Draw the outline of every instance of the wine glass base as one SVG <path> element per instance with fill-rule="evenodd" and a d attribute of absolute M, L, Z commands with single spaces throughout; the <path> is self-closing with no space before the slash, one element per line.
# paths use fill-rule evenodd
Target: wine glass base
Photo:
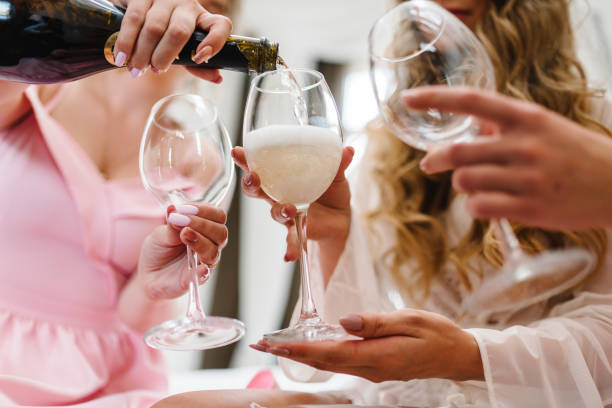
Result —
<path fill-rule="evenodd" d="M 594 255 L 584 249 L 576 248 L 552 251 L 533 256 L 526 256 L 514 262 L 510 262 L 495 276 L 487 280 L 470 295 L 463 303 L 464 309 L 469 312 L 494 312 L 506 310 L 517 310 L 553 297 L 581 283 L 591 271 L 595 261 Z"/>
<path fill-rule="evenodd" d="M 267 342 L 285 343 L 304 342 L 309 342 L 329 340 L 338 340 L 348 338 L 348 334 L 346 332 L 341 326 L 323 323 L 322 322 L 315 324 L 296 324 L 295 326 L 266 334 L 263 336 L 263 340 Z"/>
<path fill-rule="evenodd" d="M 204 318 L 186 318 L 168 321 L 150 329 L 145 333 L 144 338 L 145 343 L 151 347 L 156 349 L 182 351 L 211 349 L 227 345 L 237 341 L 242 338 L 245 332 L 245 327 L 243 323 L 235 319 L 223 317 L 214 317 L 208 316 Z"/>

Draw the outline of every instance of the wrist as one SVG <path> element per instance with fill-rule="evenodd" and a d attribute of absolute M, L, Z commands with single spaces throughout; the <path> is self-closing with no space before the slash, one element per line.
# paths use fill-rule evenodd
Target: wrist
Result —
<path fill-rule="evenodd" d="M 457 358 L 453 365 L 455 373 L 452 379 L 456 381 L 467 381 L 471 380 L 484 381 L 484 369 L 479 346 L 476 340 L 472 334 L 464 330 L 461 330 L 461 346 L 456 348 L 456 352 L 455 354 Z"/>

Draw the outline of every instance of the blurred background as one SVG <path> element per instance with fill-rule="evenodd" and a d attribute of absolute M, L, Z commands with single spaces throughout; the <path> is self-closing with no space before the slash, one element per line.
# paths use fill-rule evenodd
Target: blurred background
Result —
<path fill-rule="evenodd" d="M 247 325 L 247 332 L 243 340 L 234 345 L 205 352 L 167 352 L 174 383 L 181 390 L 185 389 L 186 373 L 201 369 L 217 369 L 231 367 L 257 367 L 276 364 L 271 357 L 248 348 L 248 344 L 255 343 L 263 333 L 285 327 L 296 300 L 299 281 L 294 265 L 283 262 L 285 246 L 285 228 L 271 221 L 268 204 L 245 197 L 237 188 L 228 219 L 230 238 L 214 278 L 201 288 L 206 312 L 215 315 L 237 317 Z M 362 145 L 361 128 L 377 114 L 368 75 L 367 36 L 370 26 L 385 11 L 386 1 L 358 0 L 311 0 L 307 2 L 292 0 L 240 0 L 234 18 L 234 34 L 258 37 L 263 36 L 280 44 L 280 53 L 291 68 L 313 68 L 323 72 L 334 94 L 343 122 L 346 144 Z M 612 21 L 612 2 L 608 0 L 573 0 L 572 5 L 580 55 L 594 86 L 612 90 L 612 27 L 605 21 Z M 235 145 L 241 145 L 242 115 L 249 79 L 245 74 L 225 72 L 222 85 L 199 84 L 201 92 L 216 102 Z M 200 389 L 207 384 L 196 384 Z"/>

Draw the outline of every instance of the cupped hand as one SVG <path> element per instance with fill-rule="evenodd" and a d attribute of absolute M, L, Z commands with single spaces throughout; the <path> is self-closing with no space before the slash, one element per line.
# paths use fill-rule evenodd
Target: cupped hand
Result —
<path fill-rule="evenodd" d="M 456 87 L 429 87 L 407 92 L 404 101 L 409 108 L 422 110 L 430 108 L 475 116 L 483 128 L 496 135 L 479 138 L 476 142 L 452 144 L 432 149 L 422 161 L 421 166 L 426 173 L 433 173 L 454 169 L 453 185 L 456 190 L 468 193 L 467 208 L 475 218 L 507 218 L 537 227 L 556 229 L 579 229 L 612 225 L 612 190 L 606 187 L 612 182 L 612 140 L 607 136 L 587 129 L 543 107 L 497 94 Z"/>
<path fill-rule="evenodd" d="M 200 262 L 196 269 L 201 285 L 208 279 L 210 272 L 217 264 L 222 250 L 227 243 L 228 233 L 225 223 L 226 215 L 223 210 L 207 204 L 192 204 L 175 207 L 171 205 L 168 209 L 167 224 L 159 226 L 145 238 L 141 251 L 137 277 L 148 297 L 154 300 L 177 298 L 187 291 L 193 275 L 188 271 L 187 264 L 186 248 L 190 247 L 198 256 Z"/>
<path fill-rule="evenodd" d="M 325 243 L 326 250 L 333 251 L 335 255 L 325 256 L 327 258 L 339 256 L 336 252 L 341 252 L 347 238 L 350 225 L 351 210 L 350 205 L 350 188 L 344 173 L 354 156 L 354 148 L 345 146 L 342 153 L 341 161 L 335 177 L 330 186 L 319 199 L 309 206 L 306 230 L 308 239 Z M 261 181 L 256 172 L 250 171 L 247 163 L 244 149 L 236 146 L 232 151 L 232 156 L 236 164 L 245 172 L 241 184 L 242 189 L 247 196 L 265 200 L 271 204 L 271 215 L 274 220 L 286 226 L 288 230 L 287 241 L 287 249 L 284 259 L 288 262 L 297 260 L 299 253 L 294 219 L 297 213 L 297 208 L 293 204 L 278 203 L 266 194 L 261 187 Z"/>
<path fill-rule="evenodd" d="M 359 376 L 375 382 L 398 380 L 405 381 L 414 379 L 441 378 L 459 381 L 484 379 L 483 367 L 478 346 L 473 336 L 445 317 L 434 313 L 411 309 L 405 309 L 388 313 L 351 315 L 340 320 L 341 324 L 348 333 L 362 338 L 362 340 L 328 341 L 293 343 L 271 343 L 262 341 L 251 346 L 252 348 L 296 361 L 323 370 Z"/>
<path fill-rule="evenodd" d="M 232 29 L 231 20 L 224 16 L 210 13 L 196 0 L 118 0 L 119 5 L 126 9 L 119 34 L 114 49 L 115 63 L 119 66 L 127 65 L 131 75 L 138 78 L 149 65 L 154 72 L 166 71 L 185 45 L 196 28 L 207 31 L 208 35 L 197 47 L 193 60 L 199 64 L 207 61 L 220 51 Z M 204 70 L 198 69 L 189 71 L 200 77 L 217 83 L 222 80 L 218 70 Z"/>

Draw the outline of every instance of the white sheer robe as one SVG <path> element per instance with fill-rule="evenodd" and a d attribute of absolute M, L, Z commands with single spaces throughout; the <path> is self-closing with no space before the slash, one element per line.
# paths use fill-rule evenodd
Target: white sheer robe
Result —
<path fill-rule="evenodd" d="M 608 244 L 608 253 L 603 270 L 574 292 L 573 299 L 557 304 L 551 310 L 540 304 L 523 309 L 491 314 L 484 312 L 474 316 L 464 315 L 460 303 L 466 293 L 451 266 L 447 266 L 433 284 L 424 308 L 457 320 L 461 327 L 473 335 L 480 347 L 486 381 L 455 382 L 437 379 L 375 384 L 355 378 L 355 388 L 347 391 L 356 403 L 401 405 L 413 407 L 505 407 L 595 408 L 612 405 L 612 245 Z M 397 292 L 386 269 L 374 259 L 393 243 L 394 233 L 387 225 L 376 225 L 375 229 L 382 242 L 374 255 L 368 242 L 373 234 L 366 229 L 361 215 L 376 206 L 379 191 L 368 175 L 368 162 L 362 162 L 351 181 L 352 189 L 353 221 L 345 250 L 326 289 L 321 286 L 322 279 L 317 263 L 317 243 L 310 246 L 314 291 L 321 313 L 327 321 L 333 322 L 350 313 L 384 311 L 414 306 L 407 297 Z M 452 202 L 444 220 L 451 245 L 467 233 L 472 221 L 465 209 L 463 196 L 459 196 Z M 322 381 L 331 375 L 284 359 L 280 364 L 289 377 L 302 381 Z M 611 105 L 599 102 L 598 116 L 607 127 L 612 127 Z M 477 276 L 471 276 L 472 281 L 479 285 Z"/>

